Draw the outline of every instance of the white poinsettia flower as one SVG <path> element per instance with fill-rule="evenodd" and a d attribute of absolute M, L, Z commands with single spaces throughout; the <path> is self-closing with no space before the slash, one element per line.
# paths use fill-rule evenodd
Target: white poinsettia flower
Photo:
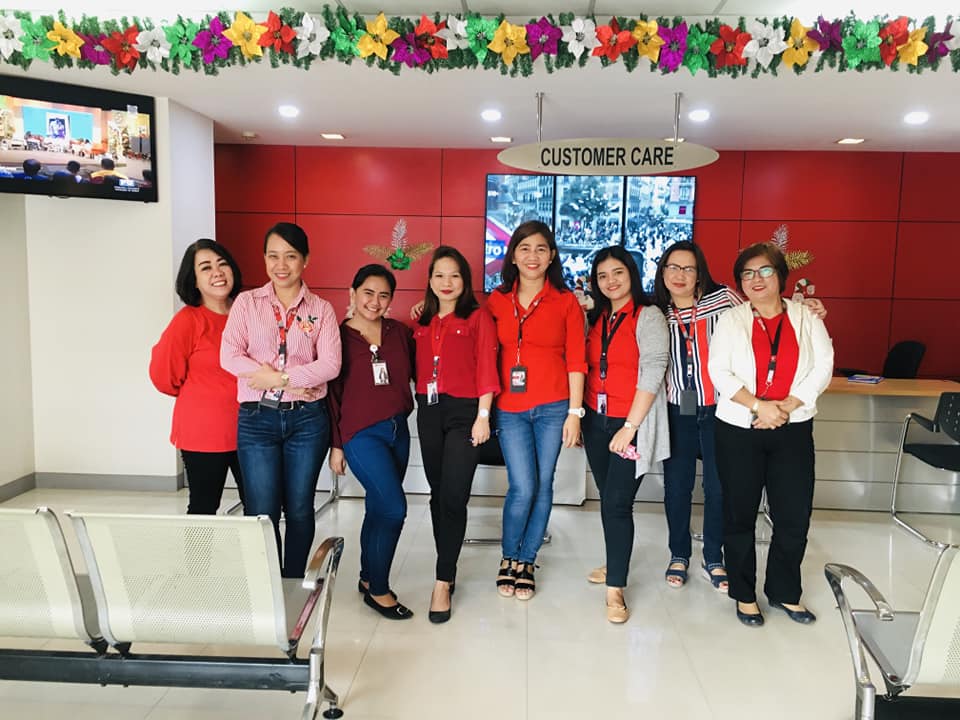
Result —
<path fill-rule="evenodd" d="M 589 51 L 599 45 L 599 41 L 596 35 L 596 26 L 593 20 L 580 17 L 576 17 L 569 26 L 560 26 L 563 32 L 562 41 L 567 43 L 569 51 L 579 60 L 584 51 Z"/>
<path fill-rule="evenodd" d="M 319 55 L 323 45 L 330 36 L 330 32 L 323 21 L 315 18 L 308 13 L 304 13 L 301 25 L 294 28 L 297 35 L 297 58 L 300 59 L 308 55 Z"/>
<path fill-rule="evenodd" d="M 23 47 L 22 41 L 19 38 L 24 34 L 19 20 L 11 15 L 0 15 L 0 57 L 7 59 L 15 52 L 21 51 Z"/>
<path fill-rule="evenodd" d="M 141 31 L 137 37 L 136 49 L 142 53 L 146 53 L 147 59 L 151 62 L 158 64 L 164 59 L 169 57 L 170 53 L 171 43 L 167 40 L 166 35 L 160 27 L 153 28 L 155 29 Z"/>
<path fill-rule="evenodd" d="M 447 27 L 437 32 L 437 36 L 443 38 L 446 42 L 447 50 L 460 49 L 465 49 L 469 47 L 469 42 L 467 38 L 466 20 L 462 20 L 453 15 L 449 15 L 447 19 Z"/>
<path fill-rule="evenodd" d="M 768 67 L 774 57 L 787 49 L 788 45 L 784 38 L 784 31 L 775 29 L 772 25 L 767 25 L 754 20 L 748 24 L 747 31 L 751 34 L 751 39 L 744 47 L 743 56 L 755 59 L 757 63 L 764 67 Z"/>

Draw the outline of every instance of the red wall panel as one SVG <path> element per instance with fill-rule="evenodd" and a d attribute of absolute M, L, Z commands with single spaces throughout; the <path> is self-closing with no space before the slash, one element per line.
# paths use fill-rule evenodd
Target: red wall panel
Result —
<path fill-rule="evenodd" d="M 927 221 L 960 221 L 960 205 L 957 201 L 956 188 L 958 157 L 956 153 L 905 153 L 904 158 L 901 198 L 900 218 L 904 220 Z"/>
<path fill-rule="evenodd" d="M 447 149 L 442 151 L 442 176 L 441 181 L 442 203 L 442 213 L 445 217 L 456 216 L 476 216 L 483 217 L 485 213 L 485 183 L 487 174 L 528 174 L 527 172 L 503 165 L 497 159 L 498 150 Z"/>
<path fill-rule="evenodd" d="M 259 212 L 294 212 L 294 148 L 290 146 L 246 145 L 215 145 L 214 167 L 216 211 Z"/>
<path fill-rule="evenodd" d="M 771 220 L 779 222 L 794 220 L 897 220 L 900 187 L 901 153 L 788 152 L 752 152 L 747 152 L 744 168 L 743 220 Z"/>
<path fill-rule="evenodd" d="M 951 318 L 956 318 L 960 312 L 960 301 L 942 301 L 934 304 L 926 300 L 905 300 L 895 299 L 893 305 L 890 345 L 905 340 L 916 340 L 926 344 L 926 352 L 920 367 L 919 374 L 924 377 L 942 377 L 960 379 L 960 335 L 955 331 Z"/>
<path fill-rule="evenodd" d="M 717 282 L 728 285 L 733 286 L 732 268 L 739 250 L 739 241 L 740 225 L 739 221 L 719 220 L 701 220 L 697 219 L 694 226 L 694 240 L 703 250 L 707 260 L 711 276 Z"/>
<path fill-rule="evenodd" d="M 319 213 L 373 215 L 440 215 L 441 150 L 424 149 L 359 148 L 296 147 L 296 209 L 298 213 Z"/>
<path fill-rule="evenodd" d="M 957 277 L 956 268 L 960 267 L 960 223 L 900 223 L 896 257 L 896 281 L 894 295 L 898 298 L 937 298 L 960 299 L 960 281 Z M 945 275 L 944 269 L 950 269 Z"/>
<path fill-rule="evenodd" d="M 226 247 L 235 258 L 242 272 L 243 286 L 249 288 L 265 284 L 268 280 L 265 269 L 263 255 L 263 243 L 266 230 L 278 222 L 295 222 L 294 215 L 247 213 L 216 213 L 216 239 Z M 311 238 L 311 255 L 315 251 L 322 252 L 322 244 L 315 238 Z"/>
<path fill-rule="evenodd" d="M 873 373 L 879 373 L 889 345 L 889 323 L 891 303 L 890 299 L 874 300 L 844 299 L 827 299 L 826 304 L 828 314 L 824 322 L 833 341 L 835 353 L 835 368 L 850 368 L 863 370 Z"/>
<path fill-rule="evenodd" d="M 737 151 L 721 151 L 719 159 L 715 163 L 691 170 L 672 173 L 678 175 L 694 175 L 697 179 L 694 215 L 696 219 L 715 219 L 738 220 L 740 216 L 743 180 L 744 153 Z"/>
<path fill-rule="evenodd" d="M 473 272 L 473 284 L 475 288 L 482 288 L 482 272 L 484 256 L 484 219 L 480 217 L 453 217 L 445 216 L 441 221 L 441 236 L 442 244 L 456 247 L 465 257 L 470 265 Z"/>

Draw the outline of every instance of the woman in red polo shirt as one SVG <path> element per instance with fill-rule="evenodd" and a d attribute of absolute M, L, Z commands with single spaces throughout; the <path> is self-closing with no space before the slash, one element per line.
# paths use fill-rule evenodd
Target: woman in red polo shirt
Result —
<path fill-rule="evenodd" d="M 473 291 L 469 264 L 459 251 L 449 246 L 441 246 L 434 252 L 429 268 L 423 311 L 414 334 L 416 345 L 416 389 L 418 431 L 425 473 L 431 489 L 430 510 L 437 554 L 436 581 L 430 603 L 429 620 L 437 624 L 449 620 L 457 563 L 466 530 L 467 505 L 478 460 L 478 447 L 490 438 L 490 412 L 494 394 L 499 391 L 496 326 L 488 311 L 480 308 Z"/>
<path fill-rule="evenodd" d="M 499 437 L 508 473 L 508 490 L 503 507 L 502 558 L 497 584 L 500 594 L 528 601 L 535 592 L 534 563 L 548 524 L 553 498 L 553 478 L 561 446 L 572 447 L 580 435 L 585 364 L 584 317 L 574 294 L 565 287 L 556 243 L 551 228 L 539 221 L 524 222 L 514 231 L 503 260 L 502 286 L 490 295 L 487 306 L 496 323 L 500 350 L 501 395 L 497 398 Z"/>
<path fill-rule="evenodd" d="M 595 304 L 588 316 L 587 354 L 588 368 L 585 397 L 586 413 L 583 422 L 584 445 L 601 500 L 601 514 L 607 557 L 605 576 L 607 617 L 611 623 L 624 623 L 629 616 L 623 593 L 626 583 L 634 537 L 633 503 L 643 477 L 653 464 L 666 458 L 670 452 L 665 389 L 665 373 L 669 360 L 669 335 L 664 315 L 643 292 L 639 271 L 631 255 L 619 245 L 600 250 L 594 258 L 591 273 L 591 286 Z"/>

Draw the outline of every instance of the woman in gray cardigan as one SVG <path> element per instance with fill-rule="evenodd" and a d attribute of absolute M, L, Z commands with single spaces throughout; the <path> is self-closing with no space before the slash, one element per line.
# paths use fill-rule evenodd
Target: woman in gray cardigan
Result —
<path fill-rule="evenodd" d="M 591 272 L 591 290 L 595 304 L 588 317 L 587 354 L 588 370 L 584 399 L 586 414 L 582 423 L 584 446 L 600 495 L 607 564 L 591 573 L 591 580 L 607 583 L 606 611 L 609 622 L 624 623 L 629 617 L 624 595 L 634 536 L 633 503 L 642 478 L 653 464 L 669 456 L 669 443 L 664 379 L 669 357 L 667 324 L 662 313 L 643 292 L 639 271 L 631 255 L 619 245 L 600 250 L 595 257 Z"/>

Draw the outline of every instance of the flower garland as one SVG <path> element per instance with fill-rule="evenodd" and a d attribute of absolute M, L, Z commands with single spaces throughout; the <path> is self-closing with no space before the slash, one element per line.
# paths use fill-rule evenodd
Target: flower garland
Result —
<path fill-rule="evenodd" d="M 49 62 L 59 68 L 109 66 L 114 74 L 148 68 L 177 74 L 185 69 L 215 75 L 220 68 L 268 59 L 273 67 L 288 63 L 306 69 L 316 60 L 350 63 L 356 58 L 396 74 L 404 67 L 430 72 L 461 68 L 499 69 L 503 74 L 530 76 L 538 62 L 548 72 L 587 64 L 620 65 L 633 72 L 644 61 L 650 71 L 668 75 L 685 68 L 693 75 L 703 72 L 711 77 L 774 74 L 785 68 L 797 73 L 829 67 L 841 72 L 906 68 L 910 73 L 937 69 L 948 55 L 952 71 L 960 72 L 960 26 L 954 30 L 951 16 L 939 32 L 932 17 L 922 21 L 904 16 L 862 19 L 852 15 L 831 21 L 821 16 L 809 28 L 797 17 L 757 18 L 731 25 L 716 18 L 690 23 L 682 18 L 614 17 L 607 22 L 570 13 L 547 15 L 516 25 L 503 17 L 422 15 L 419 20 L 403 17 L 387 18 L 382 12 L 370 20 L 341 6 L 325 6 L 319 15 L 284 8 L 258 22 L 243 12 L 222 12 L 199 21 L 178 17 L 172 22 L 138 18 L 101 21 L 92 16 L 69 21 L 62 10 L 55 16 L 18 11 L 0 13 L 0 62 L 27 68 L 34 62 Z"/>

